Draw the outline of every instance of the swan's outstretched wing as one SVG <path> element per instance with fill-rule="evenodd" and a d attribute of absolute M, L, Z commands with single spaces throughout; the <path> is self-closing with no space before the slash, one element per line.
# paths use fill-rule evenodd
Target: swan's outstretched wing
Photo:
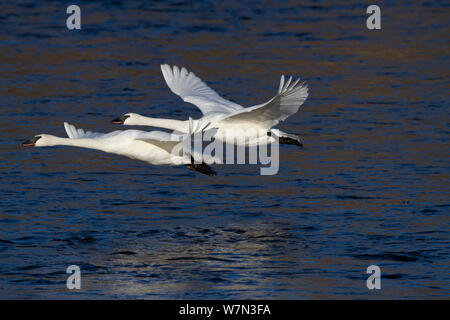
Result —
<path fill-rule="evenodd" d="M 199 78 L 192 72 L 188 72 L 183 66 L 180 70 L 177 66 L 173 66 L 173 70 L 169 65 L 165 64 L 160 66 L 165 80 L 172 92 L 178 95 L 186 102 L 192 103 L 198 107 L 204 115 L 211 113 L 224 113 L 228 114 L 244 108 L 237 104 L 222 98 L 219 94 L 209 87 Z"/>
<path fill-rule="evenodd" d="M 269 127 L 275 126 L 277 124 L 298 111 L 299 107 L 304 103 L 308 96 L 308 89 L 307 84 L 299 79 L 292 83 L 292 77 L 290 77 L 286 83 L 283 75 L 280 82 L 280 87 L 277 95 L 267 102 L 263 104 L 247 108 L 234 112 L 229 116 L 222 120 L 222 122 L 231 122 L 235 123 L 244 122 L 253 122 L 267 125 Z"/>
<path fill-rule="evenodd" d="M 80 128 L 76 128 L 75 126 L 70 124 L 66 122 L 64 122 L 64 127 L 67 134 L 69 138 L 74 139 L 92 139 L 109 137 L 117 135 L 123 132 L 123 130 L 118 130 L 113 132 L 107 133 L 100 133 L 96 132 L 86 131 Z"/>
<path fill-rule="evenodd" d="M 164 150 L 169 153 L 172 153 L 173 148 L 179 144 L 181 142 L 177 141 L 162 141 L 157 139 L 147 138 L 138 138 L 140 139 L 136 139 L 156 146 Z"/>

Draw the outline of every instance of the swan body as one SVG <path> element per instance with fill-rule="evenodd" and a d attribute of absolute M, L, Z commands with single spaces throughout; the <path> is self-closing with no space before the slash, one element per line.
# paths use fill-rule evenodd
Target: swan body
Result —
<path fill-rule="evenodd" d="M 180 69 L 176 66 L 160 65 L 165 80 L 171 91 L 181 97 L 185 101 L 195 105 L 203 112 L 203 117 L 194 121 L 199 125 L 211 122 L 211 126 L 219 130 L 213 137 L 228 143 L 243 144 L 250 146 L 271 143 L 277 140 L 281 143 L 285 143 L 301 145 L 300 140 L 297 136 L 283 132 L 277 129 L 271 129 L 277 124 L 298 111 L 299 107 L 304 103 L 308 96 L 308 88 L 306 84 L 298 79 L 292 83 L 292 76 L 286 82 L 284 76 L 281 77 L 278 93 L 266 103 L 246 108 L 221 97 L 192 72 L 188 72 L 184 67 Z M 135 113 L 128 113 L 112 122 L 127 125 L 140 125 L 158 127 L 174 130 L 185 134 L 189 127 L 189 121 L 146 117 Z"/>
<path fill-rule="evenodd" d="M 24 146 L 34 146 L 38 147 L 55 146 L 69 146 L 100 150 L 109 153 L 116 154 L 143 161 L 155 165 L 186 165 L 189 169 L 213 176 L 215 172 L 205 164 L 194 164 L 192 156 L 183 152 L 181 154 L 172 152 L 174 148 L 187 139 L 188 135 L 178 135 L 160 131 L 153 131 L 149 132 L 138 130 L 120 130 L 108 133 L 96 133 L 77 128 L 70 124 L 64 122 L 64 125 L 68 138 L 64 138 L 46 134 L 39 134 L 23 143 Z"/>

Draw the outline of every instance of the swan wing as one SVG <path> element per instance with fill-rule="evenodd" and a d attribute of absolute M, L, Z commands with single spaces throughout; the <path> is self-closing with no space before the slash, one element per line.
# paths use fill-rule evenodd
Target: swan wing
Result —
<path fill-rule="evenodd" d="M 211 113 L 223 113 L 228 114 L 243 109 L 243 107 L 235 103 L 221 97 L 217 92 L 212 89 L 193 73 L 188 71 L 183 66 L 180 70 L 176 65 L 172 69 L 169 65 L 165 64 L 160 66 L 165 80 L 172 92 L 178 95 L 186 102 L 192 103 L 198 107 L 204 115 Z"/>
<path fill-rule="evenodd" d="M 143 132 L 139 134 L 140 137 L 136 139 L 142 141 L 155 145 L 160 148 L 165 150 L 170 153 L 172 153 L 173 148 L 181 143 L 183 144 L 180 150 L 181 152 L 184 147 L 187 150 L 191 151 L 190 144 L 197 139 L 203 139 L 204 134 L 211 137 L 216 134 L 218 129 L 216 128 L 207 129 L 210 125 L 210 123 L 205 124 L 201 124 L 198 122 L 194 123 L 193 119 L 190 116 L 189 121 L 189 134 L 183 134 L 171 133 L 160 131 Z M 196 135 L 201 132 L 202 135 Z"/>
<path fill-rule="evenodd" d="M 66 122 L 64 122 L 64 127 L 67 134 L 69 138 L 74 139 L 90 139 L 103 138 L 115 136 L 119 134 L 124 132 L 123 130 L 119 130 L 108 133 L 100 133 L 96 132 L 86 131 L 80 128 L 77 128 L 73 125 Z"/>
<path fill-rule="evenodd" d="M 307 84 L 299 79 L 292 83 L 292 76 L 285 82 L 284 76 L 281 76 L 280 85 L 277 95 L 264 104 L 254 106 L 236 111 L 221 121 L 222 122 L 245 123 L 252 122 L 272 127 L 279 123 L 298 111 L 299 107 L 304 103 L 308 96 L 308 89 Z"/>
<path fill-rule="evenodd" d="M 173 148 L 179 144 L 181 142 L 177 141 L 161 141 L 156 139 L 146 138 L 138 138 L 140 139 L 136 139 L 153 145 L 159 148 L 164 150 L 169 153 L 172 153 Z"/>
<path fill-rule="evenodd" d="M 183 139 L 183 135 L 173 134 L 167 132 L 161 131 L 155 131 L 147 132 L 141 131 L 135 139 L 141 141 L 151 144 L 160 148 L 171 154 L 173 148 L 180 143 Z"/>

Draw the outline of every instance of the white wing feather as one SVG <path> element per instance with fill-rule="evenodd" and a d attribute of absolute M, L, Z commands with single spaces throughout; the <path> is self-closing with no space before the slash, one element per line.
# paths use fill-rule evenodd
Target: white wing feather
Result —
<path fill-rule="evenodd" d="M 99 133 L 88 131 L 84 131 L 84 130 L 80 128 L 76 128 L 75 126 L 70 124 L 66 122 L 64 122 L 64 127 L 69 138 L 74 139 L 81 139 L 81 138 L 85 139 L 89 139 L 105 137 L 107 135 L 118 134 L 122 131 L 115 131 L 107 134 L 103 133 Z"/>
<path fill-rule="evenodd" d="M 198 107 L 204 115 L 211 113 L 224 113 L 228 114 L 243 109 L 243 107 L 235 103 L 223 98 L 216 92 L 208 86 L 192 72 L 188 72 L 183 66 L 181 70 L 175 65 L 172 69 L 169 65 L 165 64 L 160 66 L 165 80 L 172 92 L 178 95 L 186 102 L 192 103 Z"/>
<path fill-rule="evenodd" d="M 308 88 L 306 82 L 299 83 L 299 79 L 292 83 L 292 78 L 291 76 L 286 83 L 283 75 L 280 81 L 280 86 L 277 95 L 267 102 L 263 104 L 243 109 L 235 112 L 221 121 L 224 122 L 232 122 L 236 123 L 243 122 L 250 122 L 257 123 L 271 127 L 276 125 L 298 111 L 299 107 L 304 103 L 308 96 Z"/>

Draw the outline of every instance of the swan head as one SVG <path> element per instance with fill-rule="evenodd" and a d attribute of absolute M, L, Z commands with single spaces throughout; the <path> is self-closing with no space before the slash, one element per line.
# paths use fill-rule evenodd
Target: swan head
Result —
<path fill-rule="evenodd" d="M 27 140 L 22 143 L 22 146 L 30 147 L 37 146 L 35 147 L 53 146 L 56 144 L 55 137 L 51 135 L 43 134 L 39 134 Z"/>
<path fill-rule="evenodd" d="M 132 125 L 139 116 L 138 114 L 132 113 L 128 113 L 126 114 L 125 114 L 112 120 L 111 123 L 116 124 Z"/>

